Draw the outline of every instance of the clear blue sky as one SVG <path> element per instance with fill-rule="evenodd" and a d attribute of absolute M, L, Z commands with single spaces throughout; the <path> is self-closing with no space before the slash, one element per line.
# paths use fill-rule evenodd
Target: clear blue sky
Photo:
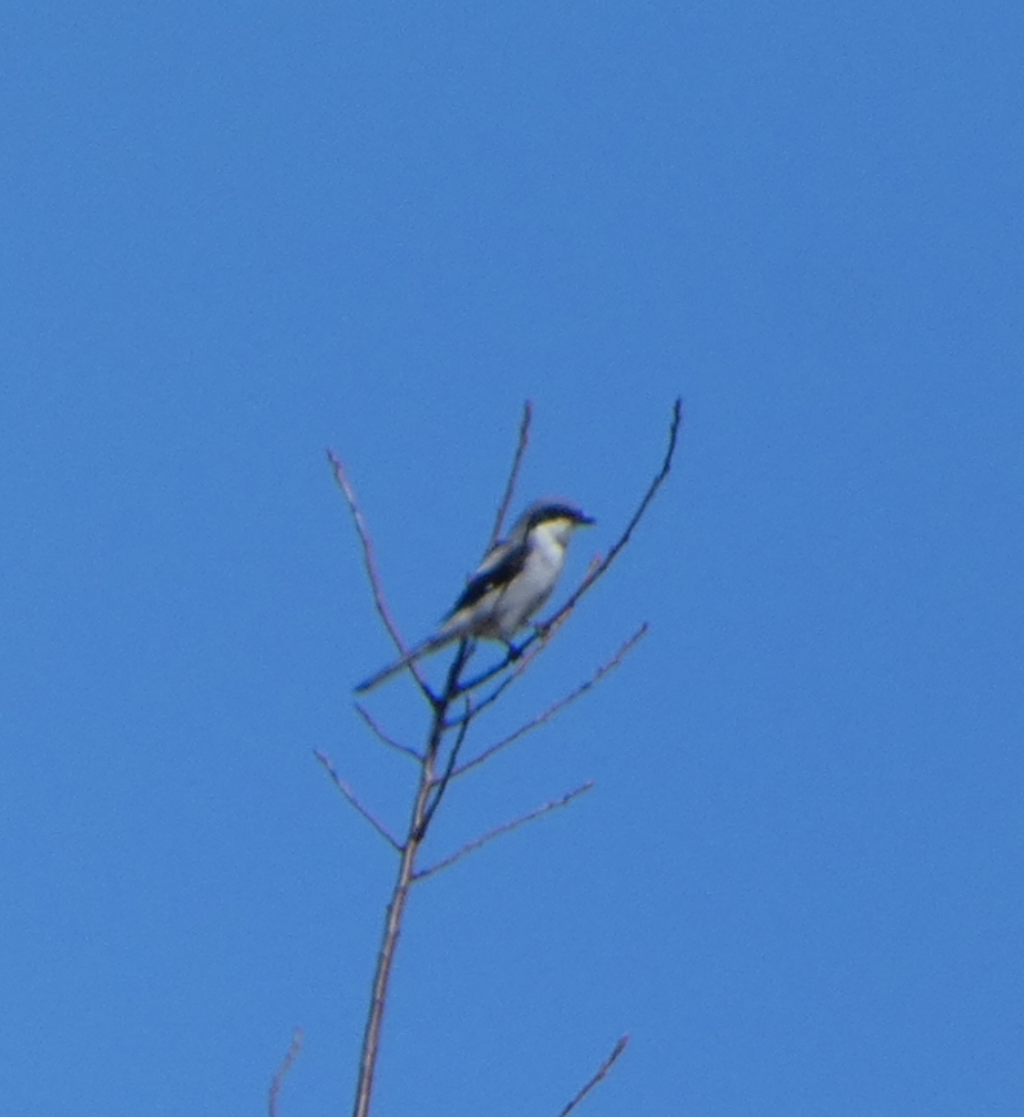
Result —
<path fill-rule="evenodd" d="M 522 495 L 565 494 L 601 521 L 573 550 L 571 576 L 611 541 L 659 461 L 673 397 L 688 409 L 676 470 L 631 548 L 479 744 L 583 679 L 644 618 L 653 631 L 624 667 L 585 702 L 460 786 L 436 837 L 435 853 L 593 777 L 594 793 L 445 873 L 413 896 L 386 1028 L 377 1116 L 553 1117 L 624 1031 L 630 1051 L 580 1114 L 725 1117 L 1015 1117 L 1024 1111 L 1024 656 L 1024 14 L 1017 3 L 368 3 L 11 3 L 0 21 L 0 368 L 3 774 L 0 784 L 0 1098 L 20 1117 L 263 1113 L 267 1084 L 298 1023 L 308 1039 L 281 1101 L 285 1117 L 346 1113 L 391 857 L 330 786 L 311 753 L 323 747 L 378 811 L 401 820 L 410 772 L 366 734 L 351 708 L 351 687 L 390 654 L 366 593 L 354 537 L 323 457 L 333 445 L 349 467 L 374 529 L 393 605 L 409 638 L 427 632 L 479 557 L 527 396 L 538 412 Z M 393 732 L 415 738 L 420 710 L 404 681 L 372 697 Z"/>

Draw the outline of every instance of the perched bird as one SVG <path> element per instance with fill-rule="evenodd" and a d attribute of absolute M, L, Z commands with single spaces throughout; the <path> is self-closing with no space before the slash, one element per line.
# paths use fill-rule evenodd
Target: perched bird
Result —
<path fill-rule="evenodd" d="M 435 634 L 414 647 L 401 659 L 378 672 L 357 686 L 356 692 L 367 692 L 393 676 L 418 658 L 458 640 L 475 637 L 499 640 L 511 646 L 511 639 L 548 600 L 562 571 L 570 538 L 577 527 L 596 522 L 576 507 L 565 502 L 545 500 L 536 502 L 526 509 L 513 526 L 507 538 L 495 544 L 487 554 Z"/>

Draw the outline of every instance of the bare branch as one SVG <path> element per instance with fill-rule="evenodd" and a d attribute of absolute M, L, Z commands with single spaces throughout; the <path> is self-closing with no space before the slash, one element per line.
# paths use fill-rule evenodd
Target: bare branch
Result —
<path fill-rule="evenodd" d="M 558 1117 L 567 1117 L 596 1085 L 608 1074 L 614 1064 L 624 1051 L 629 1041 L 629 1037 L 627 1033 L 620 1038 L 609 1056 L 593 1076 L 558 1115 Z"/>
<path fill-rule="evenodd" d="M 432 866 L 416 872 L 413 876 L 414 882 L 432 875 L 449 866 L 498 837 L 532 821 L 552 811 L 566 806 L 573 800 L 595 787 L 595 782 L 591 780 L 566 794 L 557 800 L 553 800 L 530 812 L 495 828 L 466 845 L 451 855 Z"/>
<path fill-rule="evenodd" d="M 563 709 L 581 697 L 596 685 L 610 672 L 620 665 L 633 648 L 648 633 L 649 625 L 645 622 L 618 650 L 611 658 L 604 663 L 585 681 L 572 691 L 551 705 L 543 712 L 454 771 L 453 777 L 457 777 L 483 763 L 496 753 L 534 729 L 547 722 Z"/>
<path fill-rule="evenodd" d="M 301 1050 L 303 1039 L 303 1033 L 301 1028 L 296 1028 L 293 1033 L 290 1047 L 272 1080 L 268 1097 L 268 1107 L 269 1117 L 278 1117 L 278 1111 L 277 1100 L 284 1080 L 292 1068 Z"/>
<path fill-rule="evenodd" d="M 363 1038 L 353 1117 L 369 1117 L 384 1013 L 387 1002 L 392 969 L 408 896 L 414 878 L 415 864 L 421 845 L 419 836 L 433 783 L 436 748 L 428 747 L 423 755 L 418 786 L 414 800 L 407 841 L 402 849 L 396 879 L 387 909 L 373 982 L 370 1004 Z M 433 733 L 441 716 L 438 712 L 434 719 Z"/>
<path fill-rule="evenodd" d="M 392 739 L 364 707 L 356 705 L 360 716 L 383 743 L 414 758 L 419 766 L 418 784 L 404 840 L 400 842 L 359 801 L 323 752 L 315 754 L 347 801 L 399 853 L 397 873 L 386 912 L 363 1037 L 353 1117 L 369 1117 L 383 1021 L 388 998 L 392 969 L 411 885 L 451 865 L 499 837 L 566 805 L 595 786 L 592 780 L 530 812 L 487 832 L 426 869 L 417 868 L 425 835 L 454 777 L 548 720 L 587 691 L 622 660 L 647 630 L 645 625 L 586 682 L 463 767 L 459 767 L 460 753 L 475 715 L 497 700 L 539 655 L 586 591 L 602 576 L 625 546 L 672 467 L 682 416 L 681 402 L 675 401 L 667 448 L 659 469 L 617 542 L 603 558 L 595 559 L 583 579 L 565 603 L 499 664 L 462 683 L 475 642 L 463 639 L 446 672 L 446 683 L 435 695 L 417 668 L 411 671 L 431 709 L 430 725 L 421 751 Z M 408 654 L 385 599 L 370 535 L 344 468 L 335 454 L 328 452 L 335 479 L 344 494 L 362 545 L 364 562 L 378 614 L 401 655 Z M 493 526 L 491 544 L 499 537 L 515 494 L 530 435 L 533 407 L 526 401 L 507 484 Z M 613 1052 L 559 1116 L 566 1117 L 608 1072 L 627 1044 L 624 1036 Z M 479 701 L 471 691 L 493 680 L 488 694 Z M 464 709 L 452 717 L 459 697 L 464 699 Z"/>
<path fill-rule="evenodd" d="M 459 693 L 466 693 L 477 688 L 503 672 L 513 663 L 517 664 L 517 668 L 504 678 L 487 697 L 478 702 L 473 711 L 473 715 L 490 705 L 514 682 L 523 675 L 536 658 L 548 645 L 561 626 L 568 618 L 568 612 L 555 617 L 547 625 L 537 629 L 522 645 L 508 652 L 504 659 L 466 682 L 459 684 Z M 591 562 L 590 569 L 596 569 L 599 560 L 595 559 Z M 457 719 L 446 723 L 450 726 L 459 723 Z"/>
<path fill-rule="evenodd" d="M 417 835 L 419 840 L 423 839 L 438 808 L 450 781 L 458 756 L 467 734 L 471 722 L 471 718 L 468 711 L 470 699 L 466 699 L 467 713 L 460 726 L 454 743 L 450 751 L 445 770 L 441 778 L 432 781 L 433 798 L 425 809 L 421 828 Z"/>
<path fill-rule="evenodd" d="M 465 638 L 460 641 L 457 652 L 449 667 L 443 694 L 434 702 L 435 722 L 431 737 L 431 747 L 436 751 L 447 727 L 445 719 L 447 708 L 460 692 L 459 678 L 476 649 L 476 641 L 470 638 Z"/>
<path fill-rule="evenodd" d="M 674 403 L 667 444 L 661 467 L 649 486 L 636 511 L 620 537 L 595 569 L 586 576 L 583 582 L 550 621 L 546 622 L 548 625 L 573 608 L 577 602 L 610 567 L 619 553 L 629 541 L 633 532 L 639 523 L 657 492 L 670 473 L 677 443 L 679 431 L 683 416 L 681 399 L 677 398 Z"/>
<path fill-rule="evenodd" d="M 528 399 L 524 404 L 520 425 L 517 445 L 504 494 L 500 503 L 487 547 L 485 551 L 489 551 L 501 536 L 504 521 L 513 498 L 519 474 L 529 440 L 530 429 L 532 420 L 532 402 Z"/>
<path fill-rule="evenodd" d="M 326 452 L 336 482 L 346 500 L 361 543 L 365 569 L 370 582 L 376 609 L 387 631 L 402 656 L 407 655 L 408 649 L 390 612 L 376 560 L 375 550 L 368 526 L 359 505 L 351 482 L 339 457 L 330 449 Z M 432 702 L 433 697 L 413 662 L 409 667 L 420 687 Z"/>
<path fill-rule="evenodd" d="M 482 710 L 494 703 L 507 688 L 525 673 L 535 658 L 542 652 L 549 642 L 551 633 L 547 633 L 541 642 L 535 642 L 526 653 L 509 653 L 500 663 L 487 669 L 475 678 L 463 684 L 459 684 L 459 693 L 465 694 L 489 681 L 515 662 L 516 668 L 503 678 L 493 691 L 477 703 L 468 714 L 445 721 L 446 728 L 452 728 L 461 723 L 465 716 L 473 718 Z"/>
<path fill-rule="evenodd" d="M 379 834 L 399 853 L 403 853 L 403 847 L 384 825 L 359 801 L 350 787 L 339 775 L 328 756 L 320 750 L 314 750 L 314 755 L 328 773 L 338 789 L 349 803 L 362 817 L 368 821 Z"/>
<path fill-rule="evenodd" d="M 393 964 L 403 921 L 408 894 L 415 877 L 415 866 L 430 819 L 428 812 L 432 794 L 436 796 L 435 766 L 445 733 L 445 712 L 457 695 L 457 677 L 472 652 L 472 641 L 462 640 L 449 670 L 445 688 L 437 699 L 427 692 L 433 712 L 424 752 L 418 756 L 420 774 L 405 842 L 401 847 L 398 872 L 387 909 L 364 1032 L 353 1113 L 354 1117 L 369 1117 L 384 1014 L 387 1003 Z M 468 722 L 459 734 L 458 745 L 468 731 Z"/>
<path fill-rule="evenodd" d="M 379 724 L 362 704 L 355 703 L 355 709 L 377 738 L 384 744 L 391 748 L 415 759 L 418 763 L 422 763 L 422 756 L 416 749 L 397 741 L 386 734 Z"/>

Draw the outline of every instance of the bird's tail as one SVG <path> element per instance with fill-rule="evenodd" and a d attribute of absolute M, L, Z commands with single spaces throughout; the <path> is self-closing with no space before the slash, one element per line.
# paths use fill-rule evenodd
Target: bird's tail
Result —
<path fill-rule="evenodd" d="M 436 651 L 460 637 L 455 633 L 438 633 L 411 649 L 404 657 L 382 669 L 359 684 L 355 688 L 356 693 L 366 693 L 374 689 L 397 674 L 416 660 L 425 655 Z"/>

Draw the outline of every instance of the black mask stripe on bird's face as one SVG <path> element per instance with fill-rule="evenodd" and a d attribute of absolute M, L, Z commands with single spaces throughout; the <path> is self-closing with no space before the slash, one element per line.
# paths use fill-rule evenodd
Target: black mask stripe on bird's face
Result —
<path fill-rule="evenodd" d="M 591 518 L 583 514 L 579 509 L 567 504 L 553 503 L 538 507 L 531 515 L 529 521 L 529 528 L 533 528 L 546 522 L 562 519 L 578 524 L 588 524 L 593 522 Z"/>
<path fill-rule="evenodd" d="M 505 585 L 523 569 L 530 550 L 525 544 L 513 548 L 493 567 L 473 577 L 450 611 L 445 619 L 449 618 L 461 610 L 474 605 L 497 586 Z"/>

